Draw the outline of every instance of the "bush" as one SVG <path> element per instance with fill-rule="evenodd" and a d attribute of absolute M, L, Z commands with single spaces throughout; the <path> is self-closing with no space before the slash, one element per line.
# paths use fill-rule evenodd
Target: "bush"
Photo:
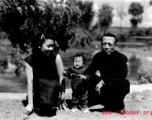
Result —
<path fill-rule="evenodd" d="M 130 29 L 129 34 L 129 36 L 146 36 L 146 33 L 144 29 Z"/>
<path fill-rule="evenodd" d="M 12 42 L 13 46 L 19 45 L 21 49 L 25 51 L 35 43 L 40 37 L 43 33 L 48 33 L 55 37 L 61 49 L 64 50 L 68 48 L 68 43 L 75 40 L 75 29 L 79 24 L 80 19 L 81 15 L 81 11 L 76 6 L 72 5 L 65 4 L 53 2 L 52 1 L 46 2 L 38 0 L 2 0 L 4 1 L 0 1 L 0 26 L 2 27 L 2 31 L 6 32 L 8 36 L 10 41 Z"/>
<path fill-rule="evenodd" d="M 129 79 L 133 80 L 137 80 L 138 78 L 138 71 L 141 65 L 141 61 L 140 58 L 137 57 L 136 54 L 133 53 L 131 57 L 129 59 Z"/>
<path fill-rule="evenodd" d="M 117 39 L 118 37 L 118 41 L 124 42 L 128 40 L 128 35 L 126 34 L 121 34 L 123 33 L 119 34 L 118 35 Z"/>
<path fill-rule="evenodd" d="M 17 70 L 16 73 L 18 73 L 17 71 L 21 71 L 20 69 L 22 65 L 23 55 L 36 44 L 37 44 L 39 39 L 42 34 L 50 34 L 57 40 L 60 49 L 65 50 L 69 47 L 69 43 L 71 43 L 75 40 L 76 36 L 76 29 L 79 25 L 79 23 L 81 15 L 81 10 L 77 7 L 73 5 L 66 4 L 49 1 L 47 2 L 39 0 L 2 0 L 4 1 L 0 1 L 0 26 L 3 32 L 4 30 L 8 36 L 8 38 L 11 42 L 13 46 L 12 45 L 12 50 L 11 55 L 12 53 L 15 59 L 16 57 L 16 65 L 19 66 Z M 17 50 L 13 51 L 13 47 L 16 48 L 19 46 L 19 51 Z"/>
<path fill-rule="evenodd" d="M 151 65 L 149 65 L 148 63 L 146 64 L 141 65 L 138 71 L 139 76 L 138 80 L 140 85 L 141 84 L 152 83 L 152 69 Z"/>

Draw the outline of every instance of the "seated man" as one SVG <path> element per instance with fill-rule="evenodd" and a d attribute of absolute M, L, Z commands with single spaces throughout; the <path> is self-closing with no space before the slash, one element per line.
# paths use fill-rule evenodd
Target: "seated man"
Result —
<path fill-rule="evenodd" d="M 115 50 L 116 42 L 117 44 L 117 39 L 115 35 L 108 33 L 107 32 L 101 39 L 101 47 L 102 51 L 98 53 L 94 56 L 91 64 L 85 72 L 86 77 L 89 79 L 89 97 L 89 103 L 91 107 L 91 105 L 100 104 L 104 105 L 105 108 L 104 109 L 109 111 L 118 112 L 124 110 L 125 106 L 124 104 L 124 100 L 125 96 L 129 93 L 130 89 L 130 84 L 128 80 L 127 79 L 126 80 L 128 71 L 127 68 L 127 57 L 121 53 Z"/>

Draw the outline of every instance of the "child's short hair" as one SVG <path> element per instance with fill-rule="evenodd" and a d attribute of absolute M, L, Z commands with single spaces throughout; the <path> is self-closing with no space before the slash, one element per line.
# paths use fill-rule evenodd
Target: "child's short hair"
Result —
<path fill-rule="evenodd" d="M 82 54 L 76 54 L 73 58 L 73 62 L 75 58 L 78 57 L 82 57 L 83 61 L 83 64 L 85 64 L 86 59 L 84 55 Z"/>

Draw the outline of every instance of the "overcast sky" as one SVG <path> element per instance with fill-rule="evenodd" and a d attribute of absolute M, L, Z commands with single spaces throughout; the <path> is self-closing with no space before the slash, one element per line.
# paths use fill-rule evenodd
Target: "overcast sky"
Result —
<path fill-rule="evenodd" d="M 152 6 L 149 5 L 149 1 L 151 0 L 89 0 L 94 2 L 94 7 L 93 7 L 96 11 L 99 7 L 99 6 L 103 4 L 103 3 L 107 3 L 108 4 L 114 8 L 113 13 L 114 13 L 113 22 L 112 26 L 120 26 L 120 19 L 117 14 L 117 9 L 120 9 L 118 8 L 123 7 L 124 10 L 127 14 L 125 18 L 124 18 L 122 22 L 122 26 L 126 27 L 130 27 L 130 17 L 132 16 L 128 15 L 128 9 L 130 4 L 135 1 L 135 2 L 139 2 L 144 6 L 143 21 L 141 24 L 138 25 L 141 27 L 152 27 Z"/>

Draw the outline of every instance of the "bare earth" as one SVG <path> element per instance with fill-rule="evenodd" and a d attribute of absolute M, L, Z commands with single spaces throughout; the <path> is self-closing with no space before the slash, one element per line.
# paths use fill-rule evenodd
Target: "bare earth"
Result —
<path fill-rule="evenodd" d="M 125 101 L 126 109 L 126 113 L 125 115 L 121 115 L 117 113 L 108 113 L 110 114 L 99 112 L 90 112 L 85 114 L 80 111 L 73 113 L 70 111 L 58 111 L 56 116 L 52 117 L 43 117 L 37 116 L 34 112 L 29 118 L 29 120 L 123 120 L 145 120 L 149 119 L 148 120 L 152 118 L 152 84 L 149 84 L 145 85 L 131 85 L 131 92 L 126 96 Z M 0 120 L 23 120 L 23 116 L 24 106 L 22 102 L 23 99 L 24 101 L 26 94 L 24 93 L 0 93 Z M 69 89 L 67 89 L 66 94 L 66 95 L 68 99 L 71 95 L 71 90 Z M 98 105 L 91 108 L 89 109 L 97 108 L 101 108 L 104 106 Z"/>

